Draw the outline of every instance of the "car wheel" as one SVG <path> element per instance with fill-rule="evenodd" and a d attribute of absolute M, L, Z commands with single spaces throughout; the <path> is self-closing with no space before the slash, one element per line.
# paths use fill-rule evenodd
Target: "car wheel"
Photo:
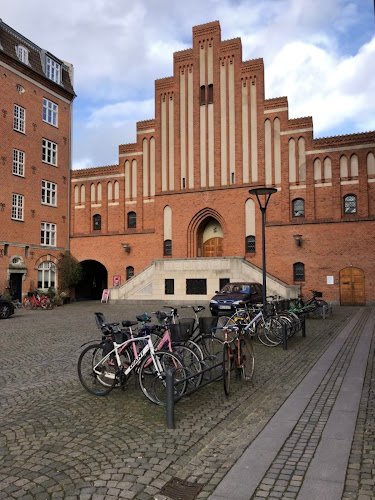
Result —
<path fill-rule="evenodd" d="M 1 319 L 5 319 L 9 317 L 10 315 L 10 306 L 7 304 L 0 304 L 0 317 Z"/>

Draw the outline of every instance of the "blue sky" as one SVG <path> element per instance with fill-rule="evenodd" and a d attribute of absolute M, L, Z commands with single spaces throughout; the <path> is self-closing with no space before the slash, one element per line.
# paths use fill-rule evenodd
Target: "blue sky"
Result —
<path fill-rule="evenodd" d="M 74 105 L 73 169 L 117 164 L 119 144 L 136 142 L 136 121 L 154 118 L 154 79 L 171 76 L 173 72 L 173 52 L 192 47 L 192 27 L 219 19 L 223 40 L 242 37 L 243 60 L 263 57 L 265 68 L 266 98 L 288 96 L 290 118 L 313 116 L 315 138 L 375 130 L 375 29 L 373 0 L 191 0 L 187 2 L 178 0 L 65 0 L 57 3 L 45 0 L 15 0 L 2 6 L 0 13 L 2 20 L 41 47 L 74 65 L 74 85 L 77 96 Z"/>

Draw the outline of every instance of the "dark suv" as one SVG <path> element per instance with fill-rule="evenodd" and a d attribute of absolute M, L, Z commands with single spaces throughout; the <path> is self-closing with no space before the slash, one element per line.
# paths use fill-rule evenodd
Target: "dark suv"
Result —
<path fill-rule="evenodd" d="M 210 307 L 211 313 L 214 317 L 220 314 L 230 314 L 235 312 L 236 307 L 240 307 L 252 303 L 262 303 L 262 285 L 255 282 L 235 282 L 226 284 L 221 291 L 216 294 L 210 301 Z"/>

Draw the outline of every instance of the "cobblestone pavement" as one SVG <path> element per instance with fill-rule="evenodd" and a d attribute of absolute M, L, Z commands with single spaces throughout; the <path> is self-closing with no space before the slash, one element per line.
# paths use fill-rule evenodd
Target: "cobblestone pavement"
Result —
<path fill-rule="evenodd" d="M 130 379 L 125 391 L 115 390 L 105 397 L 95 397 L 85 392 L 78 380 L 76 366 L 81 344 L 91 339 L 100 339 L 100 332 L 96 329 L 93 312 L 102 311 L 110 322 L 133 318 L 146 309 L 142 305 L 101 304 L 97 302 L 72 303 L 49 311 L 27 311 L 20 308 L 11 319 L 0 321 L 0 394 L 1 416 L 0 439 L 0 499 L 23 499 L 111 500 L 120 498 L 145 500 L 166 498 L 162 490 L 173 477 L 199 486 L 200 492 L 183 498 L 207 499 L 283 403 L 357 312 L 358 308 L 334 308 L 333 315 L 324 320 L 307 319 L 305 339 L 300 335 L 290 340 L 287 352 L 280 348 L 269 348 L 256 344 L 256 377 L 253 383 L 235 382 L 230 398 L 224 396 L 222 382 L 215 382 L 176 404 L 176 429 L 167 429 L 164 409 L 152 404 L 143 396 L 134 379 Z M 316 394 L 306 409 L 311 421 L 293 431 L 273 465 L 262 478 L 254 498 L 296 498 L 304 476 L 303 462 L 309 461 L 314 453 L 340 384 L 342 370 L 347 366 L 360 334 L 361 322 L 324 378 L 325 389 Z M 375 386 L 373 341 L 371 345 L 368 365 L 348 467 L 343 497 L 367 500 L 375 497 L 374 482 Z M 271 486 L 275 480 L 288 481 L 297 490 L 276 490 Z M 147 312 L 163 308 L 161 303 L 146 306 Z M 283 462 L 288 461 L 287 479 L 282 476 Z M 364 322 L 372 308 L 362 308 Z M 301 456 L 301 441 L 305 447 Z M 186 308 L 182 315 L 188 316 Z"/>

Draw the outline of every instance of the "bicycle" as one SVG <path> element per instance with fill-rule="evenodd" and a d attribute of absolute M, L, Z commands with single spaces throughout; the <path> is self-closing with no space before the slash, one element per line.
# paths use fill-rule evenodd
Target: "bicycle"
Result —
<path fill-rule="evenodd" d="M 230 317 L 222 316 L 218 323 L 218 330 L 224 332 L 227 326 L 235 325 L 244 330 L 251 338 L 255 338 L 262 344 L 268 347 L 274 347 L 280 345 L 282 342 L 282 324 L 279 317 L 276 315 L 265 316 L 261 305 L 258 306 L 254 305 L 252 307 L 248 307 L 237 309 L 235 313 Z M 222 334 L 221 332 L 221 340 L 223 340 Z"/>
<path fill-rule="evenodd" d="M 84 388 L 90 393 L 97 396 L 104 396 L 110 393 L 117 384 L 124 390 L 127 381 L 134 369 L 138 370 L 138 379 L 142 392 L 150 401 L 159 405 L 166 405 L 165 382 L 165 373 L 169 370 L 174 370 L 176 383 L 174 387 L 174 392 L 176 399 L 185 392 L 187 384 L 186 380 L 187 372 L 180 359 L 172 353 L 163 350 L 156 352 L 150 334 L 146 336 L 131 338 L 119 343 L 113 340 L 109 352 L 103 354 L 103 350 L 106 340 L 98 343 L 88 345 L 80 354 L 77 367 L 79 379 Z M 144 342 L 144 346 L 133 360 L 129 354 L 129 347 L 138 342 Z M 123 356 L 124 352 L 128 353 L 128 357 Z"/>
<path fill-rule="evenodd" d="M 114 340 L 121 344 L 127 340 L 139 337 L 139 341 L 131 346 L 125 346 L 119 349 L 119 355 L 123 364 L 130 364 L 138 355 L 140 349 L 144 347 L 145 343 L 141 344 L 140 340 L 146 336 L 151 336 L 155 351 L 167 350 L 178 357 L 181 360 L 189 375 L 198 375 L 189 378 L 189 384 L 193 384 L 196 387 L 200 385 L 202 378 L 200 360 L 196 353 L 181 341 L 186 340 L 186 338 L 181 337 L 176 338 L 176 333 L 172 331 L 166 326 L 150 324 L 152 320 L 147 313 L 136 316 L 137 321 L 130 321 L 126 320 L 122 321 L 123 330 L 119 328 L 119 323 L 107 323 L 102 313 L 96 312 L 95 317 L 97 325 L 102 331 L 103 335 L 102 341 L 104 341 L 103 354 L 107 353 L 110 349 Z M 141 323 L 141 328 L 135 332 L 132 327 L 139 323 Z M 98 350 L 95 359 L 97 362 L 102 354 Z M 102 379 L 101 383 L 106 383 Z"/>
<path fill-rule="evenodd" d="M 52 309 L 53 305 L 50 300 L 48 296 L 44 295 L 43 296 L 39 296 L 39 294 L 36 290 L 31 296 L 32 297 L 25 297 L 23 303 L 24 308 L 28 309 L 26 310 L 36 309 L 39 307 L 43 309 Z"/>
<path fill-rule="evenodd" d="M 223 348 L 223 373 L 224 391 L 227 397 L 230 395 L 230 387 L 231 371 L 234 370 L 242 380 L 251 381 L 253 378 L 255 366 L 255 359 L 253 346 L 250 340 L 248 342 L 245 335 L 237 325 L 228 325 L 223 329 L 225 338 Z"/>
<path fill-rule="evenodd" d="M 323 316 L 324 306 L 328 312 L 329 308 L 329 305 L 326 301 L 321 299 L 323 293 L 315 290 L 311 290 L 312 295 L 309 299 L 304 301 L 301 294 L 297 299 L 292 300 L 292 305 L 289 310 L 290 311 L 296 314 L 312 314 L 319 317 Z"/>

